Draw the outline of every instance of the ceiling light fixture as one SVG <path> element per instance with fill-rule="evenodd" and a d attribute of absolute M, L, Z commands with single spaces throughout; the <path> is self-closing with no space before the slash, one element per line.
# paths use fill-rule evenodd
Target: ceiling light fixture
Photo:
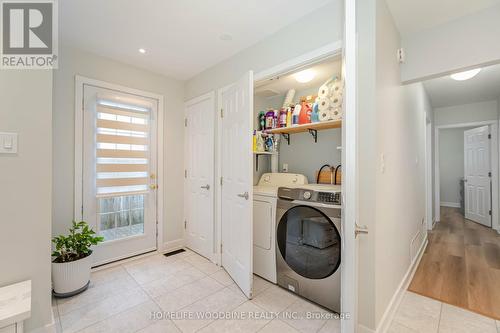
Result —
<path fill-rule="evenodd" d="M 464 81 L 472 78 L 476 76 L 481 70 L 481 68 L 477 68 L 477 69 L 470 70 L 458 73 L 453 74 L 452 73 L 451 78 L 457 81 Z"/>
<path fill-rule="evenodd" d="M 146 50 L 142 48 L 138 49 L 138 50 L 141 54 L 145 54 L 146 52 Z"/>
<path fill-rule="evenodd" d="M 294 76 L 295 80 L 300 83 L 305 83 L 309 82 L 315 78 L 316 74 L 313 70 L 309 69 L 307 69 L 294 74 Z"/>

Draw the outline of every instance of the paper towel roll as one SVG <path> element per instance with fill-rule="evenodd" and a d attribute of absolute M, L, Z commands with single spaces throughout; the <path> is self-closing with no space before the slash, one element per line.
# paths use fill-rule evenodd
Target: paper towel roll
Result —
<path fill-rule="evenodd" d="M 331 94 L 337 94 L 342 92 L 342 88 L 341 81 L 334 81 L 332 85 L 330 86 L 330 90 Z"/>
<path fill-rule="evenodd" d="M 330 113 L 331 119 L 332 120 L 338 120 L 342 119 L 342 108 L 333 108 Z"/>
<path fill-rule="evenodd" d="M 318 97 L 320 98 L 324 98 L 329 96 L 330 94 L 330 89 L 327 84 L 323 84 L 319 89 L 318 93 Z"/>
<path fill-rule="evenodd" d="M 328 98 L 322 97 L 324 98 L 318 98 L 318 109 L 321 113 L 321 111 L 326 111 L 330 106 L 331 102 Z"/>
<path fill-rule="evenodd" d="M 294 96 L 295 98 L 295 93 L 296 93 L 295 89 L 289 89 L 284 100 L 283 106 L 281 107 L 285 108 L 289 107 L 293 102 Z"/>
<path fill-rule="evenodd" d="M 330 97 L 330 102 L 329 106 L 331 106 L 333 108 L 339 108 L 342 104 L 342 95 L 336 94 L 334 94 L 334 95 Z"/>
<path fill-rule="evenodd" d="M 320 121 L 320 122 L 325 121 L 332 120 L 331 108 L 327 108 L 327 109 L 319 111 L 318 117 Z"/>

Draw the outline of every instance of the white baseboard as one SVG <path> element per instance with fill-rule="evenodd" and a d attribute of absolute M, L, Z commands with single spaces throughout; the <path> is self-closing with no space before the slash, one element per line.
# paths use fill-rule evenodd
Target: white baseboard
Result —
<path fill-rule="evenodd" d="M 184 240 L 185 239 L 175 239 L 177 240 L 168 241 L 163 244 L 161 251 L 162 253 L 166 253 L 181 249 L 183 248 L 185 243 Z"/>
<path fill-rule="evenodd" d="M 51 323 L 47 324 L 47 325 L 30 330 L 29 333 L 56 333 L 57 331 L 56 326 L 56 322 L 53 310 L 51 306 L 51 314 L 52 318 Z M 23 325 L 24 327 L 25 329 L 25 325 Z"/>
<path fill-rule="evenodd" d="M 393 320 L 395 314 L 412 279 L 419 264 L 423 254 L 428 242 L 427 235 L 425 238 L 415 258 L 409 267 L 407 272 L 401 282 L 388 305 L 377 328 L 376 333 L 383 333 L 387 332 Z"/>
<path fill-rule="evenodd" d="M 442 202 L 441 201 L 440 206 L 447 207 L 455 208 L 459 208 L 461 207 L 460 203 L 448 202 Z"/>

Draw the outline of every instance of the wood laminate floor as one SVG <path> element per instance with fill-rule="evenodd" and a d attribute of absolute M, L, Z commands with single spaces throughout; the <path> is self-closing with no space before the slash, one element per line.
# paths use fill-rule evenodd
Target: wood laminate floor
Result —
<path fill-rule="evenodd" d="M 433 231 L 429 232 L 428 238 L 429 242 L 408 290 L 440 301 L 470 310 L 500 321 L 500 235 L 495 231 L 464 218 L 456 208 L 441 207 L 441 222 L 437 223 Z"/>

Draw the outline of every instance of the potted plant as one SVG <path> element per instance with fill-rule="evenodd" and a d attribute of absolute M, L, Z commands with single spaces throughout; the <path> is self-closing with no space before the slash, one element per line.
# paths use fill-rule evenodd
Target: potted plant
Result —
<path fill-rule="evenodd" d="M 52 261 L 52 278 L 54 295 L 58 297 L 68 297 L 79 293 L 87 289 L 90 281 L 90 273 L 92 262 L 92 253 L 91 246 L 96 245 L 105 239 L 99 236 L 95 236 L 95 233 L 85 221 L 77 222 L 73 221 L 68 236 L 61 235 L 53 238 L 52 241 L 55 245 L 55 249 L 52 254 L 54 258 Z"/>

